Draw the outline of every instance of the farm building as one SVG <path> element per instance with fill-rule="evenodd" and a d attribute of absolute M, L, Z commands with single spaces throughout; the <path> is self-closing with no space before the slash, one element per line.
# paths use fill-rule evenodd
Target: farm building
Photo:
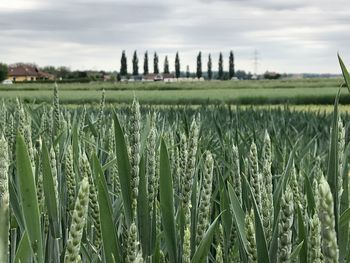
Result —
<path fill-rule="evenodd" d="M 168 82 L 172 79 L 174 79 L 174 74 L 145 74 L 147 75 L 143 75 L 142 78 L 143 81 L 164 81 Z"/>
<path fill-rule="evenodd" d="M 37 68 L 36 66 L 28 64 L 17 64 L 9 66 L 8 75 L 8 79 L 13 81 L 16 82 L 31 81 L 44 80 L 54 80 L 54 76 L 48 73 L 42 71 Z"/>

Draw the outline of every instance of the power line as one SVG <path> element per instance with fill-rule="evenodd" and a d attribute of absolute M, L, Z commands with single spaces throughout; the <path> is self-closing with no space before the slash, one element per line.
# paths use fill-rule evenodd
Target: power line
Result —
<path fill-rule="evenodd" d="M 255 48 L 253 61 L 254 67 L 254 75 L 257 76 L 258 74 L 259 58 L 259 54 L 257 50 Z"/>

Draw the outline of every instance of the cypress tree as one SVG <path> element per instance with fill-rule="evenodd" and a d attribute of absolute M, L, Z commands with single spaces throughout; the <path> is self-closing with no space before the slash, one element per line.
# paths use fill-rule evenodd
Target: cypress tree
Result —
<path fill-rule="evenodd" d="M 209 53 L 207 66 L 208 70 L 207 70 L 208 72 L 208 79 L 211 80 L 212 78 L 212 63 L 211 56 Z"/>
<path fill-rule="evenodd" d="M 197 57 L 197 70 L 196 74 L 197 78 L 201 78 L 202 76 L 202 66 L 201 57 L 201 53 L 200 51 Z"/>
<path fill-rule="evenodd" d="M 234 56 L 233 51 L 230 51 L 229 62 L 229 79 L 230 79 L 235 76 L 234 61 Z"/>
<path fill-rule="evenodd" d="M 170 73 L 169 69 L 169 65 L 168 58 L 169 57 L 165 56 L 164 65 L 164 74 L 169 74 Z"/>
<path fill-rule="evenodd" d="M 218 79 L 222 80 L 223 78 L 223 57 L 221 52 L 220 51 L 218 66 Z"/>
<path fill-rule="evenodd" d="M 144 71 L 144 75 L 145 75 L 149 74 L 148 61 L 148 53 L 146 50 L 144 57 L 144 67 L 143 65 Z"/>
<path fill-rule="evenodd" d="M 154 74 L 159 74 L 158 60 L 158 56 L 156 52 L 154 54 Z"/>
<path fill-rule="evenodd" d="M 120 74 L 122 76 L 126 76 L 127 74 L 127 58 L 124 50 L 123 50 L 121 59 L 121 63 Z"/>
<path fill-rule="evenodd" d="M 176 53 L 175 62 L 175 72 L 176 78 L 179 78 L 180 76 L 180 61 L 178 52 Z"/>
<path fill-rule="evenodd" d="M 186 70 L 186 78 L 189 78 L 190 76 L 190 72 L 189 65 L 187 65 Z"/>
<path fill-rule="evenodd" d="M 132 61 L 133 65 L 133 74 L 134 76 L 138 75 L 138 59 L 136 49 L 134 52 Z"/>

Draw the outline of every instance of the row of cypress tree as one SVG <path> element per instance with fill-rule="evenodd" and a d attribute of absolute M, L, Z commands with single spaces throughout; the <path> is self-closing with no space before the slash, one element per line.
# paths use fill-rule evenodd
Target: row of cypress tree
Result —
<path fill-rule="evenodd" d="M 127 59 L 125 51 L 122 52 L 121 62 L 120 75 L 123 76 L 128 76 Z M 139 61 L 136 49 L 133 54 L 132 63 L 132 75 L 139 75 Z M 235 71 L 234 56 L 233 51 L 230 51 L 229 58 L 229 69 L 228 74 L 230 79 L 235 76 Z M 196 77 L 199 78 L 203 77 L 202 64 L 202 54 L 200 51 L 197 56 L 196 71 Z M 224 68 L 223 56 L 221 51 L 219 55 L 218 68 L 218 79 L 223 79 L 224 73 Z M 149 64 L 149 58 L 147 50 L 144 55 L 143 66 L 143 75 L 146 75 L 150 73 Z M 160 74 L 159 65 L 159 58 L 157 53 L 155 51 L 153 58 L 153 74 Z M 177 51 L 175 58 L 175 77 L 179 78 L 181 73 L 180 69 L 181 69 L 179 54 Z M 208 55 L 207 70 L 207 75 L 208 79 L 213 79 L 212 61 L 211 54 Z M 163 74 L 170 74 L 168 56 L 165 56 L 163 70 Z M 186 68 L 186 77 L 190 77 L 189 65 Z"/>

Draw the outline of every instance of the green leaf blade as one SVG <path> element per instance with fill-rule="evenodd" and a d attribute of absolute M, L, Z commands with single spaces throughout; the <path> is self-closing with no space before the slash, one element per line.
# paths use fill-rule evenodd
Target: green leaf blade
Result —
<path fill-rule="evenodd" d="M 101 231 L 103 243 L 103 247 L 106 260 L 106 262 L 113 262 L 117 263 L 122 262 L 120 256 L 121 254 L 119 250 L 120 245 L 117 238 L 116 230 L 115 225 L 113 221 L 113 217 L 112 208 L 110 200 L 108 193 L 107 184 L 105 179 L 98 158 L 94 153 L 93 157 L 95 177 L 97 178 L 97 186 L 99 209 L 101 224 Z"/>
<path fill-rule="evenodd" d="M 23 216 L 25 227 L 30 243 L 31 248 L 34 254 L 38 263 L 43 263 L 44 261 L 42 240 L 40 219 L 39 210 L 36 187 L 28 152 L 23 136 L 18 134 L 16 140 L 16 160 L 18 180 L 21 204 Z"/>
<path fill-rule="evenodd" d="M 173 263 L 177 262 L 177 245 L 176 241 L 175 218 L 174 206 L 173 193 L 173 188 L 171 172 L 168 154 L 166 145 L 163 138 L 161 142 L 160 159 L 160 177 L 159 181 L 160 201 L 160 205 L 166 246 L 169 256 L 170 262 Z"/>
<path fill-rule="evenodd" d="M 213 221 L 213 222 L 209 227 L 205 234 L 204 234 L 203 238 L 199 244 L 199 245 L 194 254 L 192 258 L 191 263 L 204 263 L 206 259 L 209 252 L 218 222 L 220 215 Z"/>
<path fill-rule="evenodd" d="M 50 224 L 54 238 L 60 238 L 60 233 L 59 227 L 60 225 L 58 207 L 55 193 L 54 180 L 52 173 L 50 161 L 49 152 L 44 141 L 43 146 L 42 155 L 43 181 L 43 185 L 45 198 L 45 202 L 47 207 Z"/>
<path fill-rule="evenodd" d="M 126 221 L 129 228 L 132 220 L 132 215 L 131 192 L 131 167 L 126 144 L 123 131 L 116 113 L 114 112 L 113 116 L 114 120 L 115 135 L 116 149 L 117 160 L 118 166 L 118 172 L 121 188 L 123 200 L 123 204 L 125 213 Z"/>

